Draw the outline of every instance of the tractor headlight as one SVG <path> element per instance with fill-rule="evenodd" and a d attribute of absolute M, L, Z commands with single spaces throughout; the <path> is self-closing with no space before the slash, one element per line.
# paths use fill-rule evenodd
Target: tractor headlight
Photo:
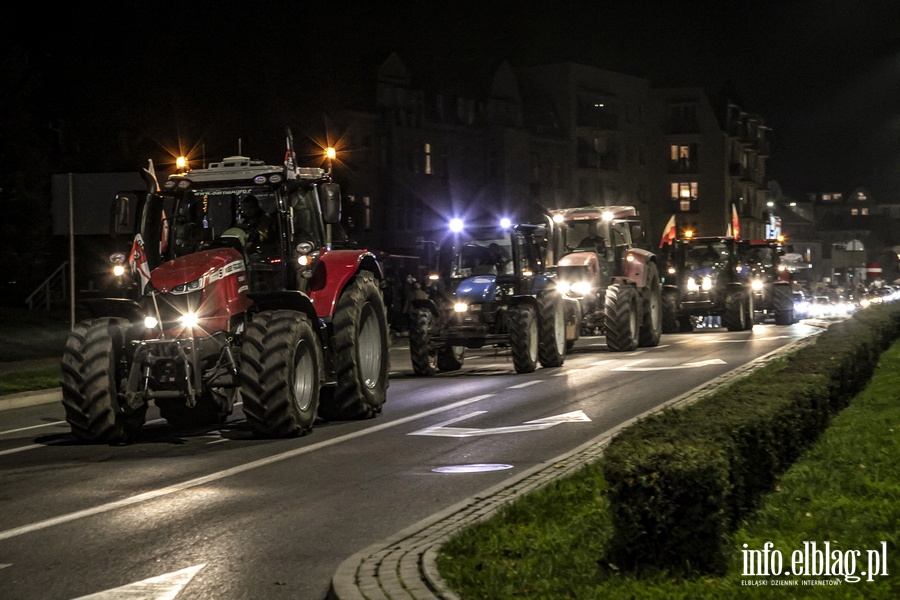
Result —
<path fill-rule="evenodd" d="M 114 276 L 116 277 L 120 277 L 125 274 L 125 269 L 124 265 L 119 264 L 115 264 L 117 265 L 114 265 L 112 271 Z"/>
<path fill-rule="evenodd" d="M 178 295 L 179 294 L 184 294 L 192 292 L 204 288 L 204 280 L 205 279 L 201 278 L 187 283 L 176 286 L 172 288 L 171 293 Z"/>
<path fill-rule="evenodd" d="M 755 292 L 761 291 L 763 288 L 763 284 L 762 280 L 758 279 L 754 279 L 751 283 L 751 289 Z"/>
<path fill-rule="evenodd" d="M 199 321 L 197 314 L 192 311 L 190 311 L 179 317 L 178 321 L 183 327 L 188 328 L 193 328 L 197 326 Z"/>
<path fill-rule="evenodd" d="M 572 292 L 576 294 L 581 296 L 585 296 L 591 293 L 592 289 L 590 282 L 586 281 L 579 281 L 572 284 L 571 288 Z"/>
<path fill-rule="evenodd" d="M 565 281 L 557 281 L 557 288 L 560 294 L 565 295 L 569 293 L 571 289 L 569 282 Z"/>
<path fill-rule="evenodd" d="M 154 329 L 158 326 L 159 322 L 155 317 L 151 316 L 146 316 L 144 319 L 144 327 L 147 329 Z"/>
<path fill-rule="evenodd" d="M 691 277 L 686 280 L 686 288 L 688 292 L 695 292 L 699 291 L 700 287 L 696 279 Z"/>
<path fill-rule="evenodd" d="M 702 278 L 700 286 L 702 290 L 707 291 L 713 288 L 712 279 L 710 276 L 706 276 Z"/>
<path fill-rule="evenodd" d="M 462 302 L 458 302 L 454 304 L 454 311 L 458 313 L 464 313 L 468 311 L 469 307 L 470 306 L 466 303 Z"/>

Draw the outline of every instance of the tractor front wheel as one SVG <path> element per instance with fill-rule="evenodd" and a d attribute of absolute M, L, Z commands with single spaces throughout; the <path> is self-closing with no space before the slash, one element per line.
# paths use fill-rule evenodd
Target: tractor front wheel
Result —
<path fill-rule="evenodd" d="M 623 284 L 612 284 L 606 289 L 604 318 L 607 346 L 610 351 L 619 352 L 626 352 L 633 351 L 638 347 L 639 339 L 639 332 L 637 306 L 637 294 L 634 286 Z"/>
<path fill-rule="evenodd" d="M 241 393 L 244 413 L 251 430 L 259 437 L 286 438 L 304 434 L 313 428 L 319 403 L 323 357 L 319 341 L 307 315 L 296 311 L 278 310 L 261 312 L 247 325 L 241 357 Z"/>

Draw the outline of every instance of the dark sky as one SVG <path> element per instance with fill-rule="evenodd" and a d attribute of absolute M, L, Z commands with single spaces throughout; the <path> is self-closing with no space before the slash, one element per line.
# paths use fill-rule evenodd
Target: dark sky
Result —
<path fill-rule="evenodd" d="M 216 140 L 228 139 L 235 153 L 237 137 L 252 147 L 272 144 L 250 125 L 255 114 L 278 115 L 298 99 L 312 98 L 332 86 L 352 89 L 395 49 L 415 60 L 434 65 L 459 64 L 490 70 L 506 58 L 513 66 L 572 61 L 647 78 L 656 86 L 703 86 L 714 90 L 730 80 L 748 110 L 760 114 L 772 128 L 773 155 L 769 162 L 769 175 L 780 182 L 786 194 L 799 197 L 812 190 L 848 192 L 860 185 L 888 199 L 900 202 L 900 152 L 900 3 L 894 0 L 668 1 L 489 1 L 332 1 L 318 3 L 292 2 L 245 3 L 234 9 L 221 2 L 120 2 L 108 10 L 93 10 L 82 4 L 59 9 L 39 8 L 40 19 L 23 17 L 17 34 L 56 84 L 64 112 L 73 120 L 98 111 L 133 126 L 168 130 L 166 135 L 208 140 L 210 154 L 216 157 Z"/>

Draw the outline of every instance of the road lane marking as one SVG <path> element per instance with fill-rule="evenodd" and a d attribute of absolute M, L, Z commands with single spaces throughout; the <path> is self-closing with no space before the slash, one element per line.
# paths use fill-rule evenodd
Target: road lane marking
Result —
<path fill-rule="evenodd" d="M 0 435 L 20 432 L 29 430 L 34 429 L 63 424 L 66 424 L 66 421 L 56 421 L 52 422 L 15 429 L 0 431 Z"/>
<path fill-rule="evenodd" d="M 496 394 L 483 394 L 458 401 L 451 404 L 370 427 L 366 429 L 264 458 L 152 491 L 70 513 L 0 532 L 0 541 L 76 520 L 155 499 L 226 478 L 347 441 L 424 418 L 489 398 Z"/>
<path fill-rule="evenodd" d="M 448 425 L 465 419 L 483 414 L 488 411 L 479 411 L 407 434 L 410 435 L 449 437 L 470 437 L 543 430 L 563 423 L 590 422 L 591 420 L 583 411 L 579 410 L 567 413 L 526 422 L 520 425 L 489 428 L 467 428 L 449 427 Z"/>
<path fill-rule="evenodd" d="M 137 600 L 174 600 L 189 583 L 200 570 L 207 565 L 200 564 L 174 572 L 150 578 L 123 586 L 79 597 L 73 600 L 121 600 L 130 598 Z"/>
<path fill-rule="evenodd" d="M 527 387 L 536 384 L 541 383 L 545 380 L 534 380 L 526 382 L 510 386 L 508 389 L 519 389 Z"/>
<path fill-rule="evenodd" d="M 614 371 L 641 371 L 639 372 L 650 371 L 675 370 L 680 369 L 696 368 L 713 365 L 723 365 L 728 363 L 720 359 L 711 359 L 702 361 L 686 363 L 677 365 L 654 367 L 637 367 L 634 365 L 647 361 L 635 361 L 630 364 L 611 369 Z"/>

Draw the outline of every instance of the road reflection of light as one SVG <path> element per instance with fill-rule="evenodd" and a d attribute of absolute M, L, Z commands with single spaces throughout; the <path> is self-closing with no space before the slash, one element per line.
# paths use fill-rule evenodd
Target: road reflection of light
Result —
<path fill-rule="evenodd" d="M 440 473 L 467 473 L 488 472 L 512 469 L 513 465 L 503 464 L 494 464 L 476 463 L 474 464 L 446 466 L 432 469 L 433 472 Z"/>

